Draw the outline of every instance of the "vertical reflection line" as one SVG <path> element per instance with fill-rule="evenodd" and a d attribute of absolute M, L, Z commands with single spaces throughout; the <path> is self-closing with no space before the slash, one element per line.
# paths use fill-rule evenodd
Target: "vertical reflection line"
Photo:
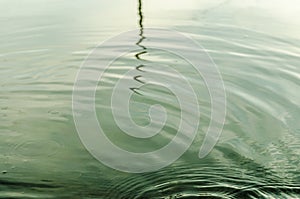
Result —
<path fill-rule="evenodd" d="M 139 23 L 140 32 L 139 35 L 140 37 L 137 43 L 135 44 L 138 45 L 140 47 L 145 50 L 146 48 L 145 46 L 141 45 L 142 41 L 146 38 L 143 35 L 143 20 L 142 5 L 142 0 L 138 0 L 138 5 L 139 3 L 138 7 Z M 137 55 L 137 59 L 141 59 L 138 57 Z M 144 53 L 146 53 L 145 51 Z"/>
<path fill-rule="evenodd" d="M 138 46 L 141 48 L 142 48 L 142 50 L 135 54 L 136 59 L 139 60 L 143 60 L 140 56 L 143 54 L 147 53 L 146 49 L 148 49 L 143 45 L 141 44 L 142 42 L 146 37 L 144 37 L 143 26 L 143 19 L 142 4 L 142 0 L 138 0 L 138 14 L 139 20 L 138 22 L 140 31 L 139 34 L 139 39 L 136 44 Z M 145 72 L 141 69 L 146 66 L 142 63 L 137 66 L 136 65 L 136 70 L 143 72 Z M 144 84 L 144 82 L 143 81 L 139 79 L 140 77 L 141 79 L 142 75 L 138 75 L 133 78 L 133 79 L 138 82 Z M 131 90 L 137 94 L 142 95 L 138 92 L 139 88 L 130 88 L 130 90 Z"/>

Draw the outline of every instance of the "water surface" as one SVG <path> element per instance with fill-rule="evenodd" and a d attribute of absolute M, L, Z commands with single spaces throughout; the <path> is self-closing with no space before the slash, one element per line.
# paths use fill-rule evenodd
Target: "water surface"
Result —
<path fill-rule="evenodd" d="M 300 198 L 300 192 L 300 128 L 299 124 L 300 114 L 300 38 L 299 3 L 295 0 L 270 2 L 266 1 L 193 1 L 110 1 L 106 0 L 68 1 L 43 1 L 31 0 L 26 1 L 4 0 L 0 4 L 0 65 L 1 69 L 0 78 L 0 198 L 205 198 Z M 136 28 L 141 31 L 136 37 L 137 50 L 115 60 L 96 91 L 97 115 L 109 132 L 108 137 L 115 143 L 128 150 L 139 152 L 145 152 L 157 149 L 167 144 L 176 132 L 180 118 L 178 102 L 168 90 L 149 85 L 138 89 L 128 88 L 128 91 L 133 92 L 131 114 L 136 123 L 142 125 L 149 123 L 147 112 L 150 105 L 158 103 L 166 108 L 168 115 L 168 121 L 161 134 L 148 140 L 136 140 L 124 135 L 115 125 L 108 102 L 112 87 L 120 76 L 128 69 L 140 70 L 141 76 L 131 80 L 143 82 L 143 72 L 151 70 L 151 65 L 158 67 L 157 75 L 168 76 L 164 71 L 165 66 L 173 67 L 182 72 L 196 88 L 201 112 L 200 128 L 197 136 L 189 150 L 173 164 L 156 172 L 137 174 L 119 172 L 103 165 L 91 156 L 80 141 L 74 124 L 72 112 L 72 90 L 78 69 L 89 52 L 101 42 L 122 32 Z M 227 100 L 227 113 L 223 131 L 218 143 L 208 156 L 203 159 L 198 159 L 198 152 L 210 119 L 210 98 L 202 78 L 196 75 L 186 62 L 163 51 L 146 48 L 145 39 L 155 37 L 142 30 L 147 27 L 169 28 L 183 33 L 202 45 L 207 51 L 218 67 L 225 85 Z M 171 39 L 172 45 L 180 48 L 180 42 Z M 142 101 L 147 106 L 139 106 Z M 105 56 L 100 59 L 109 59 Z"/>

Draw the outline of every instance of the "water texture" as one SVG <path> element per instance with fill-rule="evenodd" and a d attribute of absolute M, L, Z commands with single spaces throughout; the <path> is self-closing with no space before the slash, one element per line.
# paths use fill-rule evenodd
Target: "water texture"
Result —
<path fill-rule="evenodd" d="M 89 0 L 85 1 L 31 0 L 24 1 L 2 0 L 0 4 L 0 118 L 0 198 L 166 198 L 300 198 L 300 64 L 300 14 L 299 4 L 296 0 L 280 1 L 263 1 L 247 0 L 242 2 L 235 0 L 198 1 L 194 0 L 180 1 L 127 1 Z M 134 43 L 136 50 L 129 52 L 114 60 L 99 83 L 95 95 L 97 117 L 110 140 L 121 148 L 138 153 L 148 152 L 162 148 L 176 135 L 181 117 L 180 103 L 174 94 L 166 88 L 147 83 L 147 74 L 157 74 L 157 81 L 170 78 L 175 82 L 180 78 L 168 72 L 167 68 L 174 68 L 187 78 L 195 90 L 201 113 L 198 132 L 191 146 L 181 157 L 172 164 L 157 171 L 137 174 L 122 172 L 110 168 L 98 161 L 89 153 L 80 140 L 73 118 L 72 107 L 72 92 L 77 73 L 85 58 L 98 44 L 123 32 L 138 29 Z M 198 158 L 199 149 L 209 125 L 211 114 L 210 96 L 202 77 L 198 75 L 188 62 L 177 55 L 158 49 L 147 47 L 147 39 L 160 39 L 158 35 L 151 35 L 147 29 L 152 27 L 170 29 L 180 32 L 203 46 L 218 67 L 224 83 L 226 94 L 226 116 L 222 134 L 213 150 L 203 159 Z M 140 86 L 126 88 L 122 92 L 132 92 L 129 108 L 132 119 L 136 124 L 144 126 L 150 123 L 149 106 L 156 104 L 162 105 L 167 115 L 166 122 L 160 133 L 148 139 L 138 139 L 127 135 L 116 125 L 110 102 L 113 87 L 127 70 L 135 70 L 135 75 L 126 78 Z M 168 42 L 175 48 L 183 48 L 183 43 L 170 37 Z M 120 118 L 129 117 L 120 107 L 113 107 Z M 191 109 L 185 121 L 192 126 L 195 119 Z M 187 89 L 180 85 L 175 88 L 181 93 L 185 93 Z M 189 105 L 191 96 L 185 95 L 184 102 Z M 109 60 L 112 55 L 98 56 L 104 60 Z M 106 48 L 116 48 L 126 44 L 120 43 Z M 154 128 L 159 125 L 161 121 L 154 121 Z M 96 67 L 90 69 L 91 73 L 98 71 Z M 192 55 L 196 49 L 188 49 Z"/>

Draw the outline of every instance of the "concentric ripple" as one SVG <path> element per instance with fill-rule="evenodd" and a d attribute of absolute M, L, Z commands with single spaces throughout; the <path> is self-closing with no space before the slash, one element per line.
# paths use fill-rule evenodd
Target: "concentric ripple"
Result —
<path fill-rule="evenodd" d="M 220 163 L 216 163 L 210 164 L 206 163 L 204 164 L 180 165 L 176 165 L 154 173 L 148 173 L 139 175 L 135 175 L 122 181 L 111 187 L 108 196 L 110 198 L 162 198 L 166 199 L 185 198 L 222 198 L 226 199 L 243 198 L 292 198 L 297 196 L 300 192 L 299 182 L 288 182 L 273 174 L 265 168 L 256 166 L 256 171 L 250 170 L 250 168 L 241 170 L 241 168 L 236 165 L 223 165 Z M 251 167 L 251 161 L 248 161 L 247 166 Z"/>

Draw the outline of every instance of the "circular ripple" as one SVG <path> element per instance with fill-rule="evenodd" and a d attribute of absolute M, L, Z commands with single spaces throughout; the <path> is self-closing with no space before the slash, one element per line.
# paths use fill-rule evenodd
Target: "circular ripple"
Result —
<path fill-rule="evenodd" d="M 14 149 L 14 153 L 21 156 L 28 157 L 35 157 L 48 156 L 52 156 L 56 154 L 62 146 L 61 144 L 56 141 L 52 140 L 27 140 L 29 141 L 25 141 L 17 145 Z"/>
<path fill-rule="evenodd" d="M 257 168 L 257 171 L 254 173 L 250 170 L 243 173 L 234 166 L 230 167 L 222 165 L 218 165 L 213 167 L 208 164 L 197 164 L 195 165 L 182 165 L 164 169 L 154 173 L 147 173 L 140 175 L 134 175 L 130 178 L 127 178 L 114 186 L 109 191 L 109 198 L 162 198 L 166 199 L 189 198 L 222 198 L 226 199 L 239 198 L 289 198 L 300 193 L 299 183 L 290 183 L 284 182 L 279 178 L 273 175 L 263 168 Z"/>

